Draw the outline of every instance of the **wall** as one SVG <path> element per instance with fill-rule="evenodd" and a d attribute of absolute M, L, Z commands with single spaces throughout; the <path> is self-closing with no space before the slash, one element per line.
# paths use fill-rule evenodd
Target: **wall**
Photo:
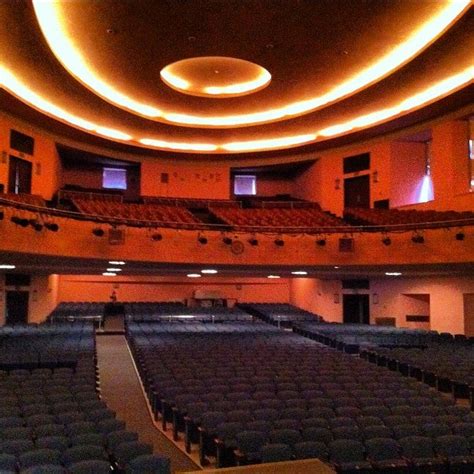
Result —
<path fill-rule="evenodd" d="M 275 196 L 279 194 L 284 194 L 293 195 L 294 181 L 291 179 L 273 178 L 269 176 L 257 176 L 257 196 Z"/>
<path fill-rule="evenodd" d="M 295 278 L 290 281 L 290 303 L 319 315 L 329 322 L 342 322 L 341 284 L 341 280 L 324 280 L 308 278 Z M 338 294 L 338 298 L 334 297 Z"/>
<path fill-rule="evenodd" d="M 408 327 L 405 318 L 406 314 L 417 314 L 427 309 L 426 296 L 422 298 L 413 297 L 413 295 L 429 295 L 430 319 L 431 329 L 441 332 L 464 333 L 464 294 L 474 292 L 474 278 L 444 278 L 394 279 L 374 279 L 370 280 L 371 306 L 370 311 L 372 324 L 377 317 L 396 317 L 397 327 Z M 319 314 L 329 321 L 342 322 L 342 305 L 334 303 L 334 293 L 340 293 L 340 281 L 296 278 L 290 281 L 290 302 L 305 309 Z M 374 304 L 373 293 L 378 294 L 378 303 Z"/>
<path fill-rule="evenodd" d="M 213 199 L 230 199 L 230 170 L 228 165 L 217 162 L 203 163 L 189 163 L 188 161 L 172 163 L 149 159 L 142 161 L 141 170 L 141 194 L 147 196 L 156 196 Z M 168 183 L 162 183 L 161 177 L 162 173 L 168 173 Z"/>
<path fill-rule="evenodd" d="M 421 188 L 426 169 L 426 157 L 425 153 L 426 147 L 425 143 L 395 141 L 391 145 L 390 174 L 390 207 L 394 208 L 397 207 L 410 204 L 417 204 L 420 200 Z"/>
<path fill-rule="evenodd" d="M 6 193 L 8 188 L 8 157 L 12 155 L 28 161 L 32 162 L 32 193 L 41 195 L 46 199 L 51 199 L 53 195 L 59 186 L 60 172 L 60 165 L 59 156 L 56 149 L 55 142 L 42 133 L 40 134 L 29 126 L 21 122 L 0 115 L 0 184 L 4 184 Z M 9 145 L 10 131 L 12 128 L 20 132 L 33 137 L 35 141 L 33 157 L 10 149 Z"/>
<path fill-rule="evenodd" d="M 63 167 L 61 179 L 61 186 L 70 185 L 80 186 L 84 188 L 97 189 L 101 189 L 103 177 L 102 168 L 91 168 L 79 167 L 75 168 Z"/>
<path fill-rule="evenodd" d="M 300 198 L 318 202 L 324 210 L 330 211 L 342 217 L 344 204 L 344 179 L 364 174 L 377 172 L 377 182 L 371 180 L 371 205 L 375 201 L 390 198 L 390 178 L 391 174 L 390 161 L 391 153 L 390 142 L 346 148 L 333 152 L 321 153 L 320 157 L 311 167 L 296 178 L 294 188 L 294 196 Z M 343 174 L 343 158 L 360 154 L 370 152 L 371 156 L 370 163 L 370 170 L 358 173 Z M 336 180 L 339 180 L 339 189 L 336 189 Z"/>
<path fill-rule="evenodd" d="M 192 299 L 195 290 L 200 290 L 217 293 L 226 298 L 236 299 L 240 302 L 289 302 L 289 282 L 285 278 L 277 281 L 264 278 L 245 278 L 203 277 L 197 282 L 188 278 L 142 276 L 144 277 L 115 277 L 63 275 L 59 279 L 58 301 L 109 301 L 111 293 L 115 289 L 118 301 L 182 301 Z"/>
<path fill-rule="evenodd" d="M 58 288 L 59 276 L 54 274 L 49 276 L 39 275 L 33 275 L 31 280 L 29 302 L 29 322 L 38 323 L 44 321 L 49 314 L 50 314 L 57 304 Z"/>

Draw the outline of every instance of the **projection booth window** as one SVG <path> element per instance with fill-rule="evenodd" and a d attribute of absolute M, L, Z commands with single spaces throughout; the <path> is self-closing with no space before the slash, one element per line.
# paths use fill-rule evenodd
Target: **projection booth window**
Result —
<path fill-rule="evenodd" d="M 109 168 L 103 167 L 103 181 L 102 186 L 106 189 L 112 189 L 127 190 L 127 174 L 126 169 L 113 168 Z"/>

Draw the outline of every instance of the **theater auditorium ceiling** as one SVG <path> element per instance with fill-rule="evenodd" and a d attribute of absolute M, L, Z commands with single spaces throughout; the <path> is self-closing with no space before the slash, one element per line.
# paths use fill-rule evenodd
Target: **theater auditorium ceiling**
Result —
<path fill-rule="evenodd" d="M 219 155 L 223 159 L 242 154 L 284 153 L 288 148 L 322 149 L 410 126 L 456 110 L 470 114 L 474 95 L 474 10 L 470 0 L 172 0 L 72 0 L 65 2 L 54 0 L 13 1 L 1 0 L 0 21 L 5 26 L 0 41 L 0 109 L 61 136 L 124 151 L 168 156 Z"/>

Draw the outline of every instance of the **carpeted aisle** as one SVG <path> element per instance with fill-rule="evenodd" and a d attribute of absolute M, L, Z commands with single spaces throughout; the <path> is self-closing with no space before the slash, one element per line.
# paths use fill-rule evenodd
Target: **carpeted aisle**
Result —
<path fill-rule="evenodd" d="M 117 417 L 125 421 L 128 429 L 138 433 L 140 441 L 152 444 L 156 452 L 171 457 L 172 472 L 197 470 L 201 469 L 153 426 L 146 403 L 127 345 L 125 337 L 117 335 L 102 335 L 97 338 L 97 347 L 98 363 L 100 374 L 100 383 L 102 396 L 110 408 L 117 412 Z"/>

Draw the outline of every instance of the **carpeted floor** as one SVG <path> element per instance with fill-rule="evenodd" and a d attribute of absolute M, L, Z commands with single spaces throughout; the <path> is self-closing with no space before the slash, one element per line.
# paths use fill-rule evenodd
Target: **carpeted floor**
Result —
<path fill-rule="evenodd" d="M 162 453 L 171 459 L 172 472 L 200 470 L 201 469 L 169 440 L 154 427 L 147 406 L 124 336 L 116 335 L 101 335 L 97 340 L 98 363 L 100 374 L 100 382 L 102 397 L 110 408 L 117 412 L 117 418 L 125 420 L 127 429 L 138 432 L 140 441 L 152 444 L 156 453 Z"/>

